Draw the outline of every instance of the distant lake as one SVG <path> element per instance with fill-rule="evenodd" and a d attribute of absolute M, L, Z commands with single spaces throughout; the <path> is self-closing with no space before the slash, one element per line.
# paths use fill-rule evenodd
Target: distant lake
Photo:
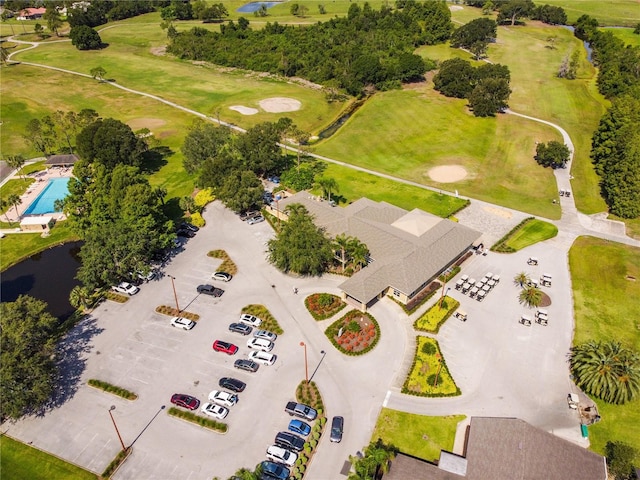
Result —
<path fill-rule="evenodd" d="M 0 295 L 2 302 L 13 302 L 22 294 L 31 296 L 47 303 L 49 312 L 62 321 L 66 320 L 75 310 L 69 303 L 69 295 L 71 290 L 81 283 L 74 278 L 81 264 L 78 254 L 82 242 L 71 242 L 66 244 L 48 249 L 27 259 L 3 272 L 1 276 Z"/>
<path fill-rule="evenodd" d="M 263 4 L 266 8 L 270 8 L 275 5 L 282 3 L 283 2 L 250 2 L 240 7 L 235 11 L 242 13 L 252 13 L 258 11 Z"/>

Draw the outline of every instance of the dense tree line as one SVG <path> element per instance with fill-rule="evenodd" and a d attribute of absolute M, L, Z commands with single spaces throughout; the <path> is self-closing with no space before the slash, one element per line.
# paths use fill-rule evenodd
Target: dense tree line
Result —
<path fill-rule="evenodd" d="M 412 53 L 416 46 L 446 41 L 451 33 L 450 11 L 443 1 L 425 2 L 406 1 L 402 10 L 385 7 L 374 11 L 367 2 L 362 6 L 353 2 L 346 18 L 336 18 L 309 26 L 287 26 L 269 23 L 261 30 L 252 30 L 245 18 L 223 25 L 219 33 L 196 27 L 188 31 L 174 34 L 167 51 L 185 59 L 209 61 L 218 64 L 290 76 L 300 76 L 313 82 L 341 87 L 351 94 L 360 94 L 367 85 L 382 89 L 398 86 L 400 82 L 420 79 L 430 66 L 419 56 Z"/>
<path fill-rule="evenodd" d="M 158 0 L 130 0 L 126 1 L 108 0 L 92 0 L 88 6 L 79 6 L 68 10 L 67 20 L 71 27 L 85 26 L 92 27 L 96 27 L 105 24 L 109 21 L 115 21 L 133 17 L 155 11 L 156 7 L 163 6 L 169 2 Z"/>
<path fill-rule="evenodd" d="M 500 64 L 485 64 L 474 68 L 468 61 L 456 58 L 444 61 L 440 66 L 438 73 L 434 77 L 434 88 L 445 96 L 459 98 L 467 98 L 474 115 L 481 117 L 492 116 L 508 107 L 507 102 L 511 92 L 509 87 L 510 75 L 508 67 Z"/>
<path fill-rule="evenodd" d="M 146 177 L 140 173 L 139 166 L 146 149 L 144 142 L 136 137 L 128 126 L 114 119 L 98 119 L 83 129 L 77 136 L 76 142 L 81 159 L 74 165 L 74 177 L 69 182 L 69 194 L 62 203 L 63 210 L 67 214 L 69 224 L 73 231 L 85 241 L 80 252 L 82 263 L 77 277 L 89 291 L 129 278 L 133 272 L 145 270 L 154 253 L 170 246 L 175 236 L 173 224 L 163 213 L 161 195 L 151 187 Z"/>
<path fill-rule="evenodd" d="M 489 13 L 494 10 L 498 11 L 497 23 L 515 25 L 523 18 L 529 18 L 553 25 L 564 25 L 567 21 L 566 13 L 563 8 L 546 4 L 537 6 L 530 0 L 465 0 L 466 4 L 473 7 L 482 8 L 484 13 Z"/>
<path fill-rule="evenodd" d="M 79 113 L 68 111 L 67 112 L 59 110 L 50 115 L 46 115 L 40 119 L 36 118 L 30 119 L 27 123 L 23 137 L 26 142 L 35 150 L 45 156 L 55 153 L 65 154 L 74 153 L 76 136 L 82 129 L 91 124 L 98 119 L 98 113 L 91 109 L 83 109 Z"/>
<path fill-rule="evenodd" d="M 640 130 L 638 126 L 640 122 L 640 47 L 627 45 L 611 32 L 598 30 L 598 21 L 594 18 L 584 15 L 577 19 L 574 33 L 578 38 L 588 41 L 593 49 L 592 58 L 598 69 L 597 85 L 600 92 L 612 101 L 612 105 L 601 119 L 597 130 L 592 137 L 591 158 L 596 171 L 601 178 L 601 191 L 611 213 L 624 218 L 636 218 L 640 216 Z"/>

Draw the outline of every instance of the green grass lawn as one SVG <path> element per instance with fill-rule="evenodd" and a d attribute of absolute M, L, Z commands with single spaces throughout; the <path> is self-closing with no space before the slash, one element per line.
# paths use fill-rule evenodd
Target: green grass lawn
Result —
<path fill-rule="evenodd" d="M 574 243 L 569 253 L 569 258 L 574 294 L 576 326 L 574 336 L 574 344 L 582 343 L 589 340 L 616 340 L 640 352 L 640 318 L 638 304 L 640 296 L 640 249 L 591 237 L 580 237 Z M 621 440 L 631 444 L 640 452 L 640 399 L 630 404 L 619 406 L 597 401 L 602 421 L 590 428 L 590 438 L 593 450 L 604 454 L 604 447 L 607 441 Z"/>
<path fill-rule="evenodd" d="M 452 451 L 454 444 L 456 428 L 458 423 L 465 419 L 465 415 L 456 415 L 441 417 L 436 417 L 412 414 L 391 409 L 383 408 L 378 418 L 372 437 L 374 443 L 379 437 L 387 444 L 391 444 L 398 448 L 401 452 L 410 455 L 432 462 L 438 460 L 441 450 Z"/>
<path fill-rule="evenodd" d="M 12 439 L 3 435 L 0 439 L 0 461 L 3 480 L 86 480 L 97 480 L 98 476 L 88 471 L 34 448 Z"/>
<path fill-rule="evenodd" d="M 335 179 L 339 186 L 338 198 L 341 204 L 355 201 L 363 197 L 376 201 L 384 201 L 410 211 L 417 208 L 445 218 L 465 205 L 465 201 L 450 195 L 442 194 L 410 185 L 405 184 L 359 171 L 339 165 L 328 163 L 323 176 Z"/>
<path fill-rule="evenodd" d="M 6 200 L 11 195 L 16 195 L 20 196 L 25 193 L 29 186 L 36 181 L 32 178 L 15 178 L 7 181 L 4 185 L 0 186 L 0 199 Z M 0 214 L 4 214 L 8 209 L 15 213 L 13 206 L 9 206 L 4 209 L 0 209 Z M 18 205 L 18 211 L 22 212 L 27 205 Z"/>
<path fill-rule="evenodd" d="M 567 14 L 569 24 L 574 23 L 580 16 L 585 14 L 594 17 L 598 20 L 600 25 L 625 26 L 635 26 L 640 20 L 640 15 L 637 0 L 613 0 L 605 1 L 583 0 L 545 0 L 542 4 L 547 4 L 562 7 Z"/>
<path fill-rule="evenodd" d="M 621 38 L 627 45 L 636 46 L 640 46 L 640 35 L 633 33 L 634 28 L 605 28 L 601 30 L 609 31 L 617 37 Z M 640 24 L 640 19 L 638 21 Z"/>
<path fill-rule="evenodd" d="M 517 251 L 534 244 L 554 237 L 558 234 L 558 230 L 556 226 L 550 223 L 534 219 L 527 222 L 518 230 L 505 242 L 506 246 L 510 247 Z"/>

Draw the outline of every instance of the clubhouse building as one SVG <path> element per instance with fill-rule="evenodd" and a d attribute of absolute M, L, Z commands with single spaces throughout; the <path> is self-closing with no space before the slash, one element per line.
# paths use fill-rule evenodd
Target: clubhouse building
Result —
<path fill-rule="evenodd" d="M 368 265 L 354 274 L 339 286 L 344 300 L 359 307 L 362 311 L 386 295 L 390 296 L 405 305 L 412 305 L 438 276 L 457 263 L 462 262 L 473 246 L 480 243 L 481 233 L 452 221 L 444 219 L 418 209 L 408 211 L 385 202 L 376 202 L 363 197 L 342 209 L 303 191 L 279 200 L 276 209 L 268 209 L 274 214 L 284 218 L 282 211 L 289 205 L 296 203 L 302 204 L 314 218 L 314 223 L 325 230 L 328 235 L 334 238 L 341 234 L 357 238 L 368 247 L 370 254 Z"/>

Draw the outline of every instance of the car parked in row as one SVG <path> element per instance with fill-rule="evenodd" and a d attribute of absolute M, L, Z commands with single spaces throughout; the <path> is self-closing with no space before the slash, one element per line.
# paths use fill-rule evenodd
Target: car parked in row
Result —
<path fill-rule="evenodd" d="M 286 466 L 276 463 L 269 461 L 262 461 L 261 464 L 261 470 L 262 472 L 261 479 L 270 480 L 272 479 L 277 480 L 284 480 L 288 479 L 290 474 L 290 470 Z"/>
<path fill-rule="evenodd" d="M 247 211 L 240 213 L 240 220 L 245 221 L 246 221 L 250 218 L 260 215 L 260 211 L 254 210 L 249 210 L 251 211 Z"/>
<path fill-rule="evenodd" d="M 181 317 L 173 317 L 170 322 L 171 326 L 174 327 L 180 328 L 184 330 L 189 330 L 193 328 L 196 324 L 194 321 Z"/>
<path fill-rule="evenodd" d="M 137 294 L 139 292 L 139 288 L 136 286 L 128 282 L 121 282 L 121 283 L 117 285 L 112 287 L 112 291 L 113 290 L 119 293 L 126 294 L 130 296 Z"/>
<path fill-rule="evenodd" d="M 243 392 L 246 387 L 245 383 L 237 379 L 230 377 L 224 377 L 219 380 L 219 385 L 221 388 L 225 388 L 234 392 L 238 393 Z"/>
<path fill-rule="evenodd" d="M 252 327 L 246 324 L 242 323 L 231 323 L 228 328 L 230 329 L 228 330 L 235 333 L 239 333 L 243 335 L 247 335 L 251 333 L 253 329 L 252 328 Z"/>
<path fill-rule="evenodd" d="M 300 435 L 305 436 L 309 435 L 311 429 L 310 425 L 303 421 L 298 419 L 294 419 L 290 421 L 288 426 L 288 430 L 292 432 Z"/>
<path fill-rule="evenodd" d="M 254 350 L 249 353 L 249 359 L 266 366 L 270 366 L 274 364 L 277 357 L 276 355 L 266 352 L 258 350 Z"/>
<path fill-rule="evenodd" d="M 234 393 L 227 392 L 222 390 L 214 390 L 209 393 L 208 399 L 212 402 L 227 407 L 231 407 L 236 404 L 238 400 L 238 396 Z"/>
<path fill-rule="evenodd" d="M 267 458 L 272 461 L 277 462 L 284 464 L 288 466 L 293 466 L 299 456 L 295 453 L 283 448 L 276 445 L 272 445 L 267 448 L 266 455 Z"/>
<path fill-rule="evenodd" d="M 252 349 L 259 350 L 265 352 L 269 352 L 274 348 L 274 343 L 264 339 L 260 338 L 250 338 L 247 342 L 247 346 Z"/>
<path fill-rule="evenodd" d="M 187 229 L 179 229 L 176 231 L 176 235 L 179 237 L 187 238 L 191 238 L 195 237 L 196 233 L 192 231 Z"/>
<path fill-rule="evenodd" d="M 196 398 L 186 394 L 179 394 L 177 393 L 172 395 L 171 399 L 171 403 L 176 405 L 182 407 L 186 408 L 190 410 L 194 410 L 198 408 L 201 402 Z"/>
<path fill-rule="evenodd" d="M 215 340 L 212 347 L 214 351 L 226 353 L 229 355 L 234 355 L 238 352 L 238 347 L 232 343 L 226 342 L 219 340 Z"/>
<path fill-rule="evenodd" d="M 279 432 L 275 438 L 275 444 L 280 447 L 298 452 L 302 450 L 304 446 L 304 439 L 292 433 L 288 432 Z"/>
<path fill-rule="evenodd" d="M 247 371 L 252 373 L 257 371 L 259 367 L 259 364 L 251 360 L 247 359 L 239 359 L 234 362 L 234 367 L 241 370 Z"/>
<path fill-rule="evenodd" d="M 221 271 L 217 271 L 212 274 L 212 279 L 221 281 L 226 282 L 228 282 L 233 278 L 231 274 Z"/>
<path fill-rule="evenodd" d="M 247 220 L 247 224 L 252 225 L 265 221 L 265 218 L 261 215 L 257 215 L 259 216 L 252 217 L 248 219 Z"/>
<path fill-rule="evenodd" d="M 223 419 L 227 416 L 229 412 L 228 408 L 218 405 L 214 403 L 205 403 L 201 409 L 202 413 L 215 418 L 219 419 Z"/>
<path fill-rule="evenodd" d="M 274 343 L 277 338 L 276 334 L 266 330 L 256 330 L 253 334 L 255 338 L 258 338 L 267 340 Z"/>
<path fill-rule="evenodd" d="M 209 284 L 202 284 L 204 285 L 199 285 L 197 288 L 197 292 L 203 294 L 210 295 L 216 297 L 221 297 L 224 292 L 225 291 L 221 289 Z"/>
<path fill-rule="evenodd" d="M 195 233 L 199 231 L 199 227 L 187 222 L 183 222 L 179 225 L 179 229 L 188 230 L 189 230 Z"/>
<path fill-rule="evenodd" d="M 344 420 L 342 416 L 334 416 L 332 420 L 330 437 L 330 441 L 337 443 L 341 442 L 343 434 Z"/>
<path fill-rule="evenodd" d="M 240 322 L 244 323 L 256 328 L 260 326 L 262 322 L 263 321 L 259 318 L 255 316 L 250 314 L 245 313 L 240 315 Z"/>

